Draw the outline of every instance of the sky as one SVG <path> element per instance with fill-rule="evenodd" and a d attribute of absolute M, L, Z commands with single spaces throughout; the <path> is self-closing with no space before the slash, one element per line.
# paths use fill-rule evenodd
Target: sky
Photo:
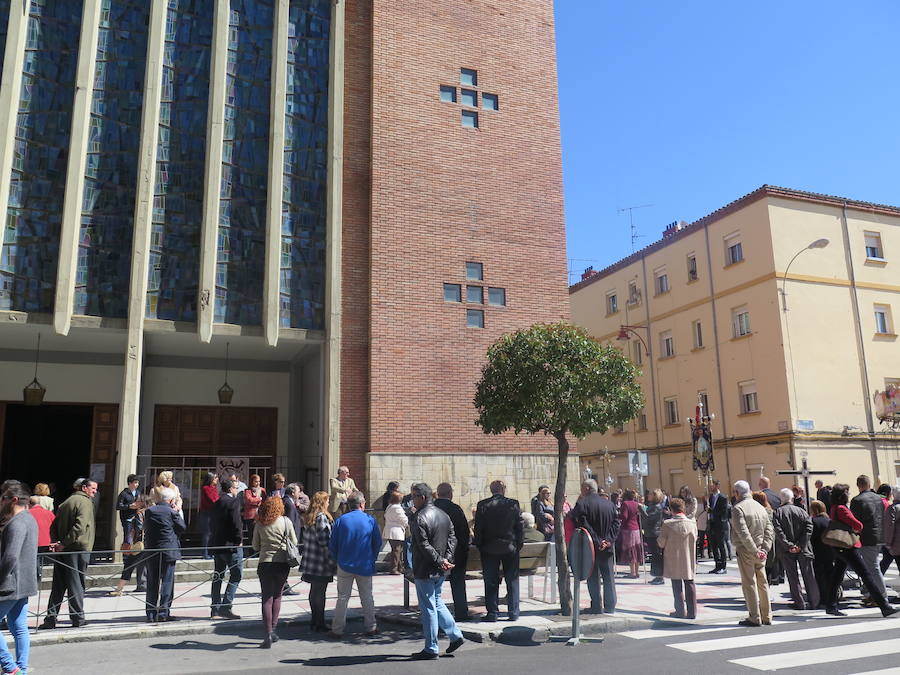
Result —
<path fill-rule="evenodd" d="M 628 212 L 619 209 L 642 206 L 631 211 L 639 235 L 638 249 L 660 238 L 666 224 L 679 220 L 694 221 L 764 184 L 768 184 L 900 206 L 900 2 L 893 0 L 832 1 L 791 0 L 739 2 L 696 0 L 555 0 L 560 105 L 568 253 L 572 283 L 589 264 L 598 270 L 632 252 Z"/>

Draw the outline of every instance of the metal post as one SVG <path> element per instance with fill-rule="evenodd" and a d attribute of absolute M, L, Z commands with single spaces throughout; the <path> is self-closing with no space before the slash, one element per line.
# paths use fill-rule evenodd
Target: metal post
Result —
<path fill-rule="evenodd" d="M 550 564 L 551 604 L 557 604 L 557 566 L 555 546 L 555 542 L 550 542 L 550 548 L 548 552 L 548 557 Z"/>

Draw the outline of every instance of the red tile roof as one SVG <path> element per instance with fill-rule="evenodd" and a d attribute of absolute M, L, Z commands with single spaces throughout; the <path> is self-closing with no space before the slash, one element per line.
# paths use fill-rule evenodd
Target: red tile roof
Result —
<path fill-rule="evenodd" d="M 735 200 L 663 238 L 596 272 L 591 276 L 576 283 L 569 287 L 570 294 L 583 288 L 639 260 L 643 257 L 672 243 L 719 219 L 764 197 L 778 197 L 839 206 L 846 205 L 851 208 L 891 215 L 900 216 L 900 207 L 856 200 L 832 195 L 797 190 L 765 184 L 753 191 Z"/>

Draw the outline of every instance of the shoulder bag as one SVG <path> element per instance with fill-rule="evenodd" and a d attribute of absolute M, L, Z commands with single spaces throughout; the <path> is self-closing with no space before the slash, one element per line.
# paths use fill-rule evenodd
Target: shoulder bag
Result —
<path fill-rule="evenodd" d="M 273 558 L 273 562 L 287 563 L 291 567 L 297 567 L 300 563 L 301 556 L 298 546 L 292 541 L 287 538 L 288 528 L 294 527 L 287 518 L 282 517 L 286 528 L 279 546 L 279 550 L 275 554 Z"/>
<path fill-rule="evenodd" d="M 822 534 L 821 540 L 823 544 L 833 547 L 843 549 L 854 548 L 859 539 L 859 535 L 853 532 L 849 526 L 842 522 L 836 519 L 831 519 L 827 528 Z"/>

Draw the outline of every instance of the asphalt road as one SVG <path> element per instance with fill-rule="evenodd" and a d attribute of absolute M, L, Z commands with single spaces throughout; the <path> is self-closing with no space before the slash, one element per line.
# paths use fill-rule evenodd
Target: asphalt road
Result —
<path fill-rule="evenodd" d="M 376 638 L 366 638 L 356 632 L 343 642 L 331 642 L 297 627 L 283 630 L 283 639 L 270 650 L 258 649 L 261 630 L 244 629 L 199 636 L 60 645 L 36 648 L 32 654 L 32 665 L 36 673 L 120 672 L 135 669 L 151 673 L 299 672 L 368 672 L 385 667 L 392 673 L 489 673 L 493 674 L 603 672 L 636 673 L 750 673 L 784 669 L 799 674 L 900 673 L 900 619 L 882 619 L 876 611 L 848 618 L 793 617 L 756 629 L 735 627 L 732 623 L 706 626 L 664 624 L 658 628 L 607 636 L 605 643 L 570 647 L 560 644 L 503 645 L 468 643 L 456 653 L 430 662 L 411 662 L 408 655 L 423 646 L 418 632 L 390 625 Z M 362 630 L 360 624 L 349 624 L 352 631 Z"/>

